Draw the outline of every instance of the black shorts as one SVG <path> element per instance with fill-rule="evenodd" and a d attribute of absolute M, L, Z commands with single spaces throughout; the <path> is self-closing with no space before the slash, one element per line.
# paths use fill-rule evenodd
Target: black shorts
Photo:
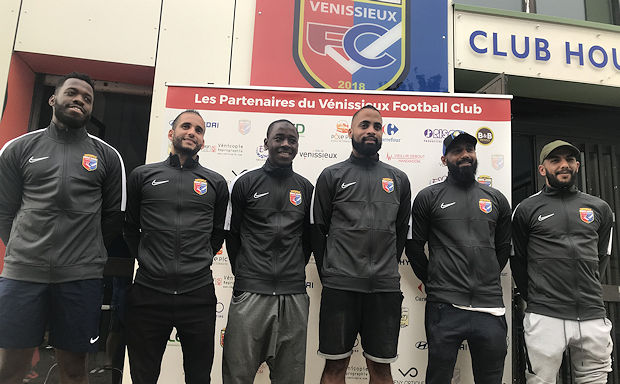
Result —
<path fill-rule="evenodd" d="M 319 328 L 319 355 L 330 360 L 338 360 L 350 357 L 358 332 L 361 337 L 361 342 L 365 358 L 380 363 L 390 363 L 395 361 L 397 357 L 397 348 L 400 329 L 401 307 L 403 296 L 401 292 L 364 293 L 334 289 L 323 287 L 321 298 Z"/>
<path fill-rule="evenodd" d="M 101 312 L 102 296 L 102 279 L 83 280 L 61 283 L 48 284 L 44 283 L 37 283 L 0 278 L 0 348 L 13 349 L 31 348 L 39 346 L 43 340 L 46 329 L 49 329 L 49 344 L 56 348 L 72 352 L 85 352 L 94 351 L 99 340 L 99 321 Z"/>

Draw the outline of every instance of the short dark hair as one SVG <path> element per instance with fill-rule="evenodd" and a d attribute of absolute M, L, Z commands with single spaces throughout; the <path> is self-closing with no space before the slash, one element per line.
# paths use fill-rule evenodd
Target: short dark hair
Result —
<path fill-rule="evenodd" d="M 176 129 L 175 128 L 181 115 L 185 114 L 186 113 L 192 113 L 198 115 L 201 119 L 205 120 L 204 119 L 198 111 L 193 109 L 188 109 L 178 114 L 172 122 L 172 129 Z"/>
<path fill-rule="evenodd" d="M 380 114 L 381 114 L 379 110 L 377 108 L 370 104 L 367 104 L 355 112 L 352 118 L 351 122 L 353 122 L 353 121 L 357 115 L 358 114 L 363 110 L 366 109 L 370 109 L 375 111 Z"/>
<path fill-rule="evenodd" d="M 57 81 L 54 92 L 55 94 L 58 90 L 58 89 L 62 87 L 67 80 L 73 78 L 81 80 L 86 82 L 90 85 L 94 92 L 94 82 L 89 75 L 83 73 L 77 72 L 76 73 L 75 71 L 64 75 Z"/>
<path fill-rule="evenodd" d="M 269 136 L 274 126 L 279 123 L 287 123 L 294 127 L 295 127 L 295 124 L 294 124 L 290 121 L 286 119 L 280 119 L 270 123 L 267 130 L 266 137 L 269 138 Z"/>

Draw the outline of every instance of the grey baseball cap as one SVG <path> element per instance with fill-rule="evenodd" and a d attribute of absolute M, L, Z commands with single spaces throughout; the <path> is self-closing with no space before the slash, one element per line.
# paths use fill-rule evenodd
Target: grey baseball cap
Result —
<path fill-rule="evenodd" d="M 555 140 L 545 145 L 542 149 L 540 155 L 540 164 L 542 164 L 545 159 L 555 150 L 562 147 L 565 147 L 572 151 L 576 158 L 580 153 L 579 149 L 573 145 L 565 141 L 561 140 Z"/>

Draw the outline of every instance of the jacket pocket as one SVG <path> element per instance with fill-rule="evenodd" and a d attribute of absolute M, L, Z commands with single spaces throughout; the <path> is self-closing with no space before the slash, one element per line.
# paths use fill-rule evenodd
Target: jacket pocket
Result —
<path fill-rule="evenodd" d="M 47 210 L 28 210 L 19 212 L 14 220 L 9 241 L 6 252 L 6 261 L 37 265 L 50 265 L 50 254 L 52 243 L 52 237 L 57 224 L 56 215 Z"/>

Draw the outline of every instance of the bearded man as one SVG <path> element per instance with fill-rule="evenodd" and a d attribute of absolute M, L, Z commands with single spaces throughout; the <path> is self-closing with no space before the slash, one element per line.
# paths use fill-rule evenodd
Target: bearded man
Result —
<path fill-rule="evenodd" d="M 607 375 L 611 370 L 611 354 L 613 345 L 610 333 L 612 326 L 607 318 L 602 296 L 601 280 L 605 274 L 611 252 L 613 217 L 612 211 L 607 203 L 599 198 L 579 191 L 575 184 L 580 165 L 579 160 L 580 150 L 566 141 L 556 140 L 544 146 L 540 154 L 539 174 L 545 178 L 546 183 L 542 190 L 521 202 L 515 209 L 513 217 L 513 235 L 514 255 L 511 259 L 511 266 L 518 291 L 527 304 L 524 319 L 524 333 L 528 362 L 526 372 L 527 383 L 555 383 L 565 349 L 569 348 L 576 383 L 607 383 Z"/>
<path fill-rule="evenodd" d="M 139 267 L 127 298 L 127 341 L 132 382 L 155 384 L 159 375 L 162 357 L 173 327 L 177 330 L 183 352 L 183 364 L 186 383 L 209 383 L 214 353 L 214 335 L 217 302 L 211 269 L 213 257 L 221 248 L 225 236 L 224 225 L 229 195 L 226 180 L 219 174 L 200 165 L 197 154 L 204 145 L 205 123 L 198 111 L 187 110 L 176 116 L 168 133 L 171 144 L 170 156 L 165 161 L 138 167 L 131 173 L 128 183 L 128 202 L 124 234 L 132 255 L 138 260 Z"/>
<path fill-rule="evenodd" d="M 414 272 L 425 285 L 427 295 L 425 322 L 429 355 L 425 381 L 430 384 L 445 384 L 451 381 L 458 351 L 463 341 L 468 340 L 475 383 L 501 383 L 507 347 L 506 338 L 507 329 L 500 277 L 510 255 L 510 206 L 505 196 L 500 191 L 475 181 L 477 160 L 475 148 L 477 140 L 466 132 L 456 130 L 444 139 L 442 162 L 448 169 L 448 176 L 445 181 L 431 185 L 421 190 L 415 198 L 412 209 L 412 231 L 406 247 L 406 252 Z M 428 244 L 428 259 L 423 249 Z"/>
<path fill-rule="evenodd" d="M 350 158 L 323 170 L 316 183 L 311 220 L 313 226 L 313 250 L 323 287 L 319 323 L 319 355 L 327 359 L 320 383 L 345 383 L 345 376 L 356 338 L 359 332 L 371 383 L 393 383 L 389 364 L 396 360 L 400 323 L 402 297 L 398 267 L 405 243 L 411 207 L 410 183 L 404 172 L 379 160 L 378 151 L 381 146 L 383 124 L 381 114 L 370 104 L 354 113 L 348 135 L 352 141 L 352 152 Z"/>

